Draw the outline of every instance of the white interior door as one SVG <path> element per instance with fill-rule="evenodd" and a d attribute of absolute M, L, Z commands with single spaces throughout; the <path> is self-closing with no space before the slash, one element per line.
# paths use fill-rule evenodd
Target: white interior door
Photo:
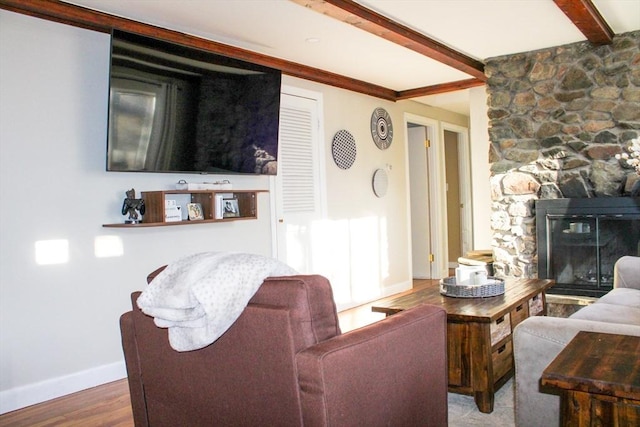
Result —
<path fill-rule="evenodd" d="M 321 273 L 313 261 L 321 259 L 321 248 L 318 248 L 316 236 L 320 229 L 324 210 L 323 186 L 321 176 L 321 132 L 320 123 L 321 101 L 319 94 L 296 90 L 284 90 L 281 99 L 278 165 L 278 174 L 276 178 L 274 201 L 276 222 L 274 226 L 277 259 L 286 263 L 301 273 Z"/>
<path fill-rule="evenodd" d="M 407 162 L 409 166 L 410 192 L 409 197 L 413 205 L 415 196 L 422 206 L 412 207 L 411 231 L 412 251 L 412 266 L 414 278 L 440 278 L 448 276 L 448 259 L 446 206 L 446 183 L 444 161 L 444 148 L 440 126 L 440 122 L 405 112 L 405 120 L 408 138 L 411 133 L 410 129 L 417 127 L 423 129 L 417 135 L 415 144 L 409 144 L 407 152 L 408 156 Z M 429 148 L 425 148 L 425 139 L 429 141 Z M 423 223 L 422 230 L 417 226 L 417 222 Z M 424 247 L 414 247 L 415 242 Z M 427 259 L 429 262 L 427 270 Z"/>
<path fill-rule="evenodd" d="M 415 125 L 408 128 L 408 150 L 411 196 L 410 194 L 411 216 L 412 267 L 413 278 L 420 279 L 432 279 L 431 245 L 429 189 L 429 175 L 427 151 L 425 144 L 428 139 L 427 127 Z"/>

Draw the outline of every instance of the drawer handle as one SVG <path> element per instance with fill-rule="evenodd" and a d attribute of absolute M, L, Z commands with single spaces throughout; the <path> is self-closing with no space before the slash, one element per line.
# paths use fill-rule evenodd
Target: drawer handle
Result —
<path fill-rule="evenodd" d="M 499 354 L 505 351 L 506 347 L 506 344 L 503 344 L 498 350 L 498 354 Z"/>
<path fill-rule="evenodd" d="M 523 305 L 519 305 L 516 309 L 516 311 L 521 311 L 523 309 Z"/>
<path fill-rule="evenodd" d="M 504 320 L 504 316 L 502 316 L 496 320 L 496 324 L 499 324 L 503 322 Z"/>

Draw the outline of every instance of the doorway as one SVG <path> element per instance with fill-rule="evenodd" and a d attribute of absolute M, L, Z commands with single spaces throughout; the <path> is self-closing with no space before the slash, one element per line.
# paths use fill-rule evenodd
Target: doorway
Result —
<path fill-rule="evenodd" d="M 463 253 L 462 244 L 461 221 L 462 215 L 461 211 L 463 206 L 461 201 L 459 165 L 458 135 L 450 130 L 444 130 L 445 164 L 447 211 L 447 235 L 449 268 L 453 268 L 457 267 L 457 260 Z"/>
<path fill-rule="evenodd" d="M 446 171 L 447 193 L 447 219 L 449 268 L 455 268 L 457 264 L 457 258 L 464 255 L 473 249 L 473 234 L 472 229 L 473 225 L 471 183 L 471 172 L 470 151 L 467 128 L 445 123 L 442 123 Z"/>
<path fill-rule="evenodd" d="M 409 191 L 411 222 L 412 275 L 414 279 L 437 279 L 449 276 L 449 268 L 456 265 L 458 257 L 471 249 L 471 232 L 470 173 L 468 139 L 468 132 L 466 128 L 448 124 L 417 116 L 406 114 L 405 119 L 407 134 L 407 143 Z M 447 158 L 446 152 L 448 145 L 451 152 Z M 451 203 L 447 186 L 452 191 Z M 452 166 L 447 167 L 447 161 L 452 162 Z M 447 176 L 447 171 L 454 176 Z"/>

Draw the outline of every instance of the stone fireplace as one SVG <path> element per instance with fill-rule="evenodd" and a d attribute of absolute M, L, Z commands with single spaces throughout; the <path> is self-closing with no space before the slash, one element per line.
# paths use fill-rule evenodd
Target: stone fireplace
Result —
<path fill-rule="evenodd" d="M 491 221 L 495 271 L 497 276 L 538 277 L 535 201 L 543 199 L 628 197 L 638 177 L 636 171 L 624 161 L 614 157 L 626 150 L 631 140 L 640 136 L 640 31 L 617 35 L 611 45 L 594 46 L 586 42 L 489 59 L 486 64 L 490 146 L 492 214 Z"/>

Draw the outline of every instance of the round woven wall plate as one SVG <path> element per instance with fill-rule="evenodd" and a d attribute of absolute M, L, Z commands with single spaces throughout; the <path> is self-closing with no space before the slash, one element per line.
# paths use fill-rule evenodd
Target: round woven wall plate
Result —
<path fill-rule="evenodd" d="M 340 130 L 334 136 L 332 144 L 332 155 L 337 166 L 343 169 L 349 169 L 355 161 L 356 155 L 356 145 L 355 140 L 352 134 L 345 130 Z"/>
<path fill-rule="evenodd" d="M 374 193 L 378 198 L 384 197 L 387 193 L 388 187 L 388 176 L 385 170 L 381 169 L 377 169 L 374 173 L 372 180 L 372 184 Z"/>

